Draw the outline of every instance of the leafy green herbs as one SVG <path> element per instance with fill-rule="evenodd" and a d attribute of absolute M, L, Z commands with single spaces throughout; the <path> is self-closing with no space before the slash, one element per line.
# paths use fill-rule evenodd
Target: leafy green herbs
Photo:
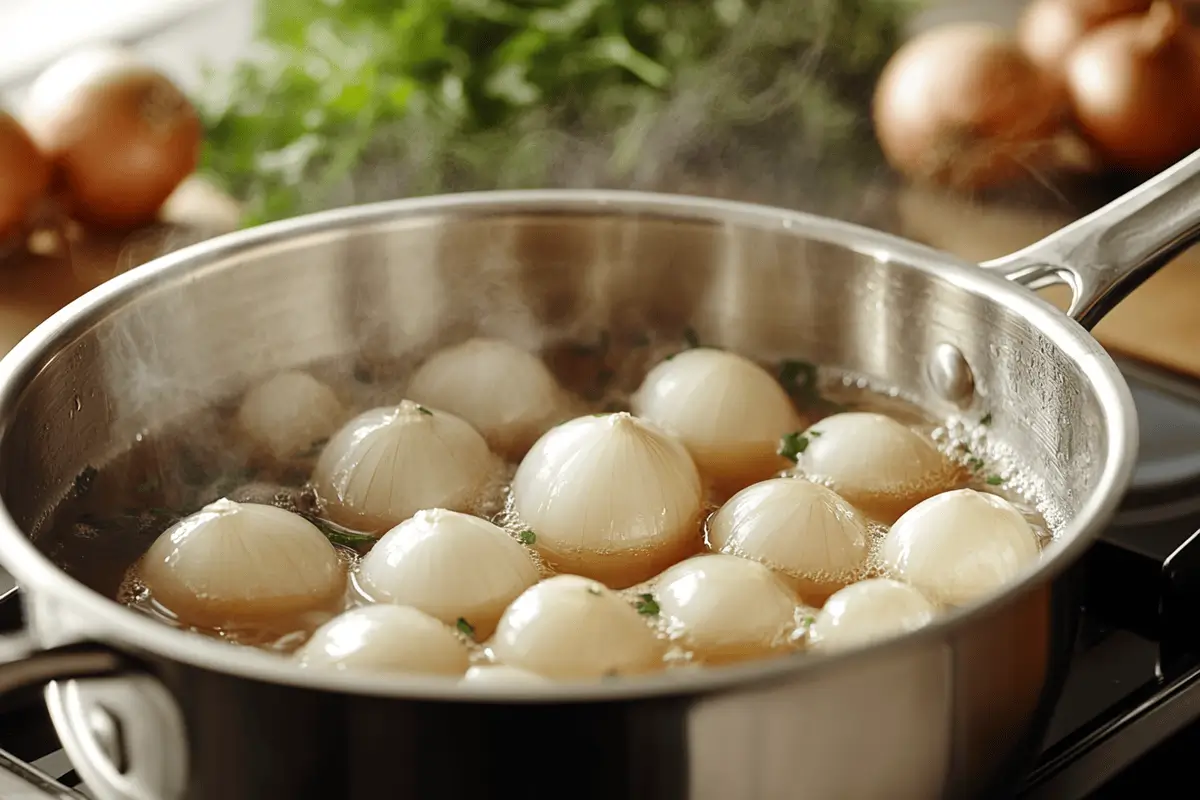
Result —
<path fill-rule="evenodd" d="M 517 534 L 516 538 L 521 544 L 529 546 L 534 544 L 537 538 L 535 532 L 531 529 L 524 529 Z"/>
<path fill-rule="evenodd" d="M 418 412 L 424 415 L 428 415 L 432 416 L 433 412 L 429 409 L 421 405 L 417 405 Z"/>
<path fill-rule="evenodd" d="M 457 190 L 572 185 L 668 188 L 696 180 L 723 181 L 727 175 L 753 175 L 756 185 L 773 179 L 787 195 L 774 201 L 803 204 L 811 194 L 803 179 L 820 165 L 827 178 L 830 163 L 855 176 L 871 173 L 880 161 L 870 133 L 865 98 L 915 4 L 910 0 L 553 0 L 275 0 L 262 6 L 261 40 L 254 56 L 208 84 L 209 96 L 198 98 L 206 130 L 202 169 L 245 205 L 249 224 L 348 203 Z"/>
<path fill-rule="evenodd" d="M 474 639 L 475 635 L 475 628 L 464 618 L 459 617 L 456 622 L 456 627 L 459 632 L 470 639 Z"/>
<path fill-rule="evenodd" d="M 993 420 L 993 416 L 991 412 L 986 412 L 980 420 L 979 424 L 982 426 L 988 426 L 992 424 Z"/>
<path fill-rule="evenodd" d="M 1001 476 L 996 474 L 992 474 L 987 477 L 985 481 L 988 485 L 995 486 L 999 486 L 1003 484 L 1004 480 Z"/>
<path fill-rule="evenodd" d="M 635 608 L 640 615 L 653 616 L 659 614 L 660 610 L 659 605 L 653 595 L 649 593 L 641 593 L 638 597 L 635 603 Z"/>
<path fill-rule="evenodd" d="M 376 542 L 376 537 L 354 531 L 312 514 L 296 512 L 318 528 L 331 543 L 354 549 L 372 545 Z"/>
<path fill-rule="evenodd" d="M 805 452 L 810 443 L 808 438 L 803 432 L 798 431 L 785 434 L 781 439 L 777 451 L 778 455 L 791 461 L 794 463 L 798 461 L 799 455 Z"/>

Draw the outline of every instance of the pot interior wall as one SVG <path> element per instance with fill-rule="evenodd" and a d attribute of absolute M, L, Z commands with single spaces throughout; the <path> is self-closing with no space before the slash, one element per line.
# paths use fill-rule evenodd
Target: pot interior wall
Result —
<path fill-rule="evenodd" d="M 702 342 L 765 358 L 794 357 L 878 379 L 943 414 L 954 410 L 933 396 L 926 375 L 926 360 L 939 342 L 957 345 L 973 369 L 977 400 L 967 413 L 977 418 L 990 411 L 994 436 L 1016 450 L 1043 480 L 1051 522 L 1078 511 L 1099 479 L 1108 444 L 1098 398 L 1078 368 L 1050 338 L 1002 304 L 929 274 L 925 268 L 875 252 L 877 242 L 852 249 L 845 228 L 787 226 L 768 212 L 732 215 L 729 221 L 704 220 L 698 212 L 556 208 L 547 203 L 516 210 L 502 206 L 377 214 L 364 222 L 315 228 L 286 236 L 249 236 L 228 247 L 195 249 L 168 270 L 151 271 L 76 322 L 29 380 L 0 440 L 0 494 L 16 521 L 36 539 L 53 507 L 96 467 L 170 422 L 232 395 L 257 376 L 318 362 L 333 365 L 346 379 L 366 365 L 379 370 L 401 369 L 434 346 L 476 334 L 505 337 L 532 346 L 654 332 L 677 336 L 690 326 Z"/>

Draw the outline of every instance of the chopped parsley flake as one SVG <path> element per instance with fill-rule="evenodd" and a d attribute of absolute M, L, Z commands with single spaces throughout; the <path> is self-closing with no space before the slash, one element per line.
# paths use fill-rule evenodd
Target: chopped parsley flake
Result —
<path fill-rule="evenodd" d="M 417 405 L 417 409 L 419 413 L 432 416 L 433 412 L 427 408 L 421 405 Z"/>
<path fill-rule="evenodd" d="M 809 444 L 809 439 L 801 432 L 798 431 L 786 434 L 781 438 L 777 453 L 781 456 L 793 462 L 797 462 L 800 454 L 804 453 Z"/>
<path fill-rule="evenodd" d="M 991 424 L 993 420 L 993 416 L 991 412 L 987 412 L 980 420 L 980 425 L 987 426 Z"/>
<path fill-rule="evenodd" d="M 517 534 L 517 540 L 524 545 L 531 545 L 535 543 L 537 538 L 535 532 L 531 529 L 524 529 Z"/>
<path fill-rule="evenodd" d="M 638 599 L 634 606 L 639 614 L 650 616 L 659 614 L 660 608 L 652 594 L 648 593 L 638 594 Z"/>
<path fill-rule="evenodd" d="M 984 468 L 985 464 L 984 460 L 981 458 L 973 456 L 967 462 L 969 467 L 974 471 L 978 472 Z"/>
<path fill-rule="evenodd" d="M 822 435 L 822 431 L 812 430 L 807 433 L 809 437 L 819 437 Z"/>
<path fill-rule="evenodd" d="M 468 637 L 473 639 L 475 635 L 475 628 L 464 618 L 457 618 L 456 627 L 459 632 Z"/>
<path fill-rule="evenodd" d="M 993 486 L 999 486 L 1003 484 L 1003 478 L 998 475 L 994 474 L 990 475 L 986 478 L 986 484 Z"/>

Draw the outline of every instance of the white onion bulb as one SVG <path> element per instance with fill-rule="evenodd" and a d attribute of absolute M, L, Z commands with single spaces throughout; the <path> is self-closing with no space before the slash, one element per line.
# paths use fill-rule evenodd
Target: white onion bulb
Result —
<path fill-rule="evenodd" d="M 481 435 L 466 422 L 447 412 L 404 400 L 398 406 L 373 409 L 353 418 L 332 437 L 319 458 L 313 478 L 318 494 L 326 501 L 328 514 L 337 522 L 357 530 L 381 531 L 400 523 L 422 509 L 435 508 L 468 511 L 478 504 L 501 466 Z"/>
<path fill-rule="evenodd" d="M 912 631 L 929 624 L 935 617 L 935 608 L 917 589 L 892 579 L 876 578 L 849 585 L 832 595 L 818 614 L 809 631 L 810 646 L 816 650 L 831 651 L 855 647 L 874 641 Z"/>
<path fill-rule="evenodd" d="M 959 470 L 924 437 L 906 426 L 885 415 L 865 412 L 849 412 L 830 416 L 817 423 L 806 433 L 807 447 L 799 457 L 798 466 L 810 477 L 827 483 L 845 499 L 868 514 L 886 522 L 894 520 L 918 502 L 953 486 Z"/>
<path fill-rule="evenodd" d="M 760 562 L 797 580 L 797 588 L 808 597 L 825 594 L 853 579 L 868 556 L 867 525 L 861 515 L 831 489 L 800 478 L 775 478 L 747 487 L 724 504 L 709 521 L 709 546 L 718 551 Z"/>
<path fill-rule="evenodd" d="M 736 659 L 763 654 L 784 643 L 794 630 L 797 599 L 770 569 L 757 562 L 729 555 L 712 554 L 697 556 L 683 561 L 664 572 L 656 583 L 655 595 L 661 615 L 667 622 L 669 633 L 702 658 L 711 661 Z"/>
<path fill-rule="evenodd" d="M 344 419 L 345 414 L 343 406 L 331 388 L 302 371 L 287 371 L 277 374 L 247 391 L 242 400 L 238 413 L 239 426 L 253 443 L 276 459 L 284 459 L 296 456 L 312 448 L 315 443 L 328 438 Z"/>
<path fill-rule="evenodd" d="M 681 440 L 704 475 L 722 486 L 737 489 L 781 471 L 788 465 L 777 453 L 780 437 L 803 425 L 787 393 L 766 370 L 742 356 L 714 349 L 696 348 L 679 354 L 653 367 L 631 400 L 633 412 L 656 423 Z"/>
<path fill-rule="evenodd" d="M 420 366 L 412 376 L 406 395 L 415 401 L 455 414 L 477 428 L 496 452 L 515 458 L 521 457 L 543 433 L 564 417 L 565 393 L 541 359 L 506 341 L 487 338 L 474 338 L 438 352 Z"/>
<path fill-rule="evenodd" d="M 962 605 L 999 589 L 1014 579 L 1028 566 L 1038 559 L 1040 552 L 1035 532 L 1020 512 L 1003 498 L 969 489 L 961 489 L 940 494 L 922 502 L 901 517 L 891 528 L 883 542 L 881 554 L 886 566 L 897 577 L 915 586 L 934 601 L 951 605 Z"/>
<path fill-rule="evenodd" d="M 666 646 L 638 612 L 619 595 L 594 580 L 574 575 L 560 575 L 548 579 L 527 590 L 506 610 L 491 642 L 491 649 L 501 662 L 556 680 L 593 679 L 607 676 L 642 673 L 661 668 Z"/>
<path fill-rule="evenodd" d="M 181 520 L 162 533 L 141 558 L 139 576 L 156 601 L 190 625 L 217 627 L 268 621 L 332 607 L 344 594 L 347 572 L 334 547 L 316 527 L 301 517 L 273 506 L 220 499 Z"/>
<path fill-rule="evenodd" d="M 539 571 L 528 551 L 501 528 L 481 518 L 442 509 L 422 510 L 383 535 L 363 559 L 358 574 L 359 587 L 373 600 L 414 607 L 448 624 L 464 619 L 472 626 L 480 639 L 490 635 L 505 608 L 525 590 L 539 580 Z"/>
<path fill-rule="evenodd" d="M 461 682 L 466 684 L 499 686 L 544 685 L 548 683 L 547 679 L 526 670 L 504 665 L 481 665 L 469 668 Z"/>
<path fill-rule="evenodd" d="M 451 629 L 439 621 L 413 608 L 385 604 L 364 606 L 349 610 L 322 625 L 295 655 L 302 666 L 338 670 L 348 669 L 381 672 L 405 672 L 461 677 L 469 667 L 469 650 L 461 638 Z"/>
<path fill-rule="evenodd" d="M 523 524 L 534 530 L 534 546 L 557 571 L 586 575 L 616 588 L 628 587 L 653 575 L 699 548 L 702 488 L 695 464 L 681 444 L 653 425 L 625 413 L 581 417 L 549 430 L 534 446 L 521 463 L 512 484 L 513 506 Z"/>

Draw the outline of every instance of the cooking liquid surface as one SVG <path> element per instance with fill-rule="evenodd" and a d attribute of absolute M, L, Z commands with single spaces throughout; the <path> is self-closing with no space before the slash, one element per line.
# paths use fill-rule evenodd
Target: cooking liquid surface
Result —
<path fill-rule="evenodd" d="M 253 454 L 236 427 L 237 397 L 158 435 L 141 435 L 126 453 L 79 476 L 74 490 L 35 536 L 35 542 L 65 571 L 100 592 L 160 621 L 237 644 L 290 653 L 302 645 L 317 627 L 348 607 L 368 602 L 354 579 L 357 564 L 376 539 L 329 521 L 308 481 L 324 441 L 287 463 L 277 463 Z M 258 625 L 205 629 L 182 626 L 170 612 L 158 604 L 139 579 L 137 562 L 161 532 L 186 515 L 223 496 L 239 502 L 269 503 L 306 516 L 324 531 L 352 573 L 345 597 L 339 606 Z M 974 425 L 930 419 L 918 406 L 864 379 L 797 361 L 763 365 L 779 377 L 801 413 L 812 422 L 841 411 L 871 411 L 889 416 L 924 435 L 962 469 L 959 487 L 997 494 L 1013 503 L 1031 524 L 1044 548 L 1054 532 L 1037 508 L 1038 484 L 1008 456 L 1002 444 L 989 441 L 986 416 Z M 628 410 L 630 395 L 654 364 L 696 343 L 689 333 L 682 340 L 651 341 L 642 336 L 616 343 L 603 334 L 595 344 L 558 346 L 541 354 L 563 386 L 583 400 L 582 414 Z M 354 367 L 352 373 L 319 364 L 307 370 L 334 388 L 352 412 L 400 402 L 413 362 Z M 517 465 L 509 463 L 502 477 L 475 504 L 474 512 L 498 524 L 518 539 L 525 527 L 510 508 L 509 484 Z M 803 648 L 806 632 L 826 595 L 808 592 L 795 610 L 795 626 L 775 643 L 780 654 Z M 871 520 L 866 561 L 852 574 L 829 577 L 838 584 L 884 575 L 877 552 L 889 526 Z M 654 611 L 655 578 L 621 592 L 667 638 L 674 632 Z M 694 655 L 677 644 L 666 653 L 669 667 L 691 664 Z M 708 516 L 730 497 L 708 488 Z M 485 643 L 473 643 L 473 658 L 480 663 L 491 660 Z M 544 577 L 555 574 L 531 548 Z M 459 630 L 471 640 L 469 627 L 460 622 Z M 795 589 L 801 584 L 780 574 Z"/>

